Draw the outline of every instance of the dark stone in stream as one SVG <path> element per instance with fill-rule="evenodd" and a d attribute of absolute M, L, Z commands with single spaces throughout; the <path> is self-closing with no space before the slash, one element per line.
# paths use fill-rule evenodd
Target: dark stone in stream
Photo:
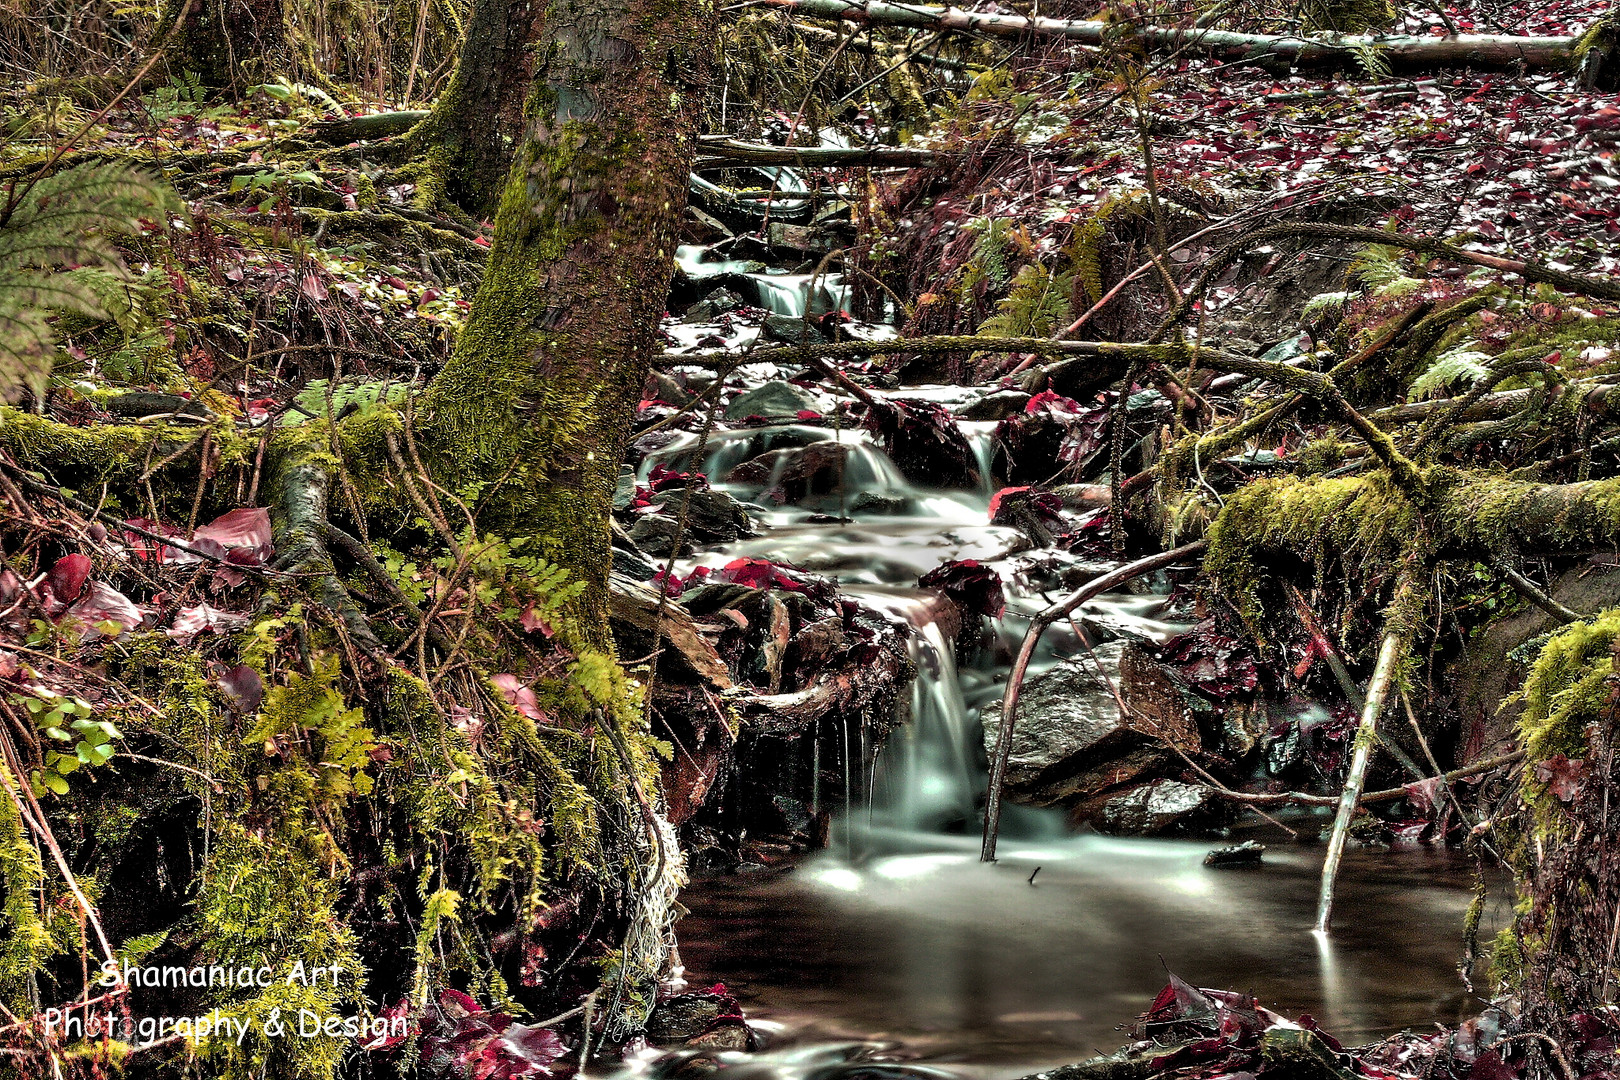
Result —
<path fill-rule="evenodd" d="M 829 339 L 812 323 L 803 318 L 774 314 L 766 317 L 762 326 L 763 337 L 790 345 L 809 344 L 825 344 Z"/>
<path fill-rule="evenodd" d="M 1204 865 L 1214 867 L 1224 867 L 1259 864 L 1266 849 L 1264 845 L 1252 840 L 1248 840 L 1238 844 L 1214 849 L 1208 852 L 1204 860 Z"/>
<path fill-rule="evenodd" d="M 730 421 L 742 420 L 750 416 L 797 418 L 801 411 L 819 412 L 821 405 L 814 393 L 781 380 L 771 380 L 739 395 L 727 407 L 724 418 Z"/>
<path fill-rule="evenodd" d="M 666 556 L 671 554 L 680 525 L 674 516 L 665 514 L 647 514 L 638 519 L 629 532 L 630 538 L 642 552 L 656 556 Z M 693 548 L 691 535 L 689 530 L 682 541 L 680 554 L 689 554 Z"/>
<path fill-rule="evenodd" d="M 796 505 L 811 496 L 837 495 L 850 454 L 854 449 L 851 445 L 824 440 L 799 447 L 787 447 L 767 452 L 734 468 L 724 480 L 731 483 L 755 485 L 763 489 L 771 485 L 761 496 L 771 501 Z"/>
<path fill-rule="evenodd" d="M 743 298 L 737 293 L 727 288 L 722 287 L 714 290 L 701 301 L 689 308 L 683 316 L 680 322 L 690 324 L 710 322 L 722 314 L 740 309 L 745 306 Z"/>
<path fill-rule="evenodd" d="M 1030 398 L 1028 393 L 1016 390 L 1000 390 L 985 395 L 957 407 L 954 412 L 959 419 L 974 421 L 1000 421 L 1023 412 Z"/>
<path fill-rule="evenodd" d="M 1158 779 L 1108 799 L 1093 821 L 1101 831 L 1115 835 L 1144 836 L 1160 835 L 1213 824 L 1227 805 L 1207 788 L 1167 779 Z"/>
<path fill-rule="evenodd" d="M 662 512 L 645 515 L 636 520 L 629 533 L 630 537 L 642 551 L 654 555 L 668 555 L 673 541 L 676 523 L 685 503 L 686 523 L 682 549 L 689 549 L 693 544 L 728 543 L 754 534 L 752 518 L 739 502 L 724 492 L 710 488 L 697 488 L 687 494 L 684 488 L 677 487 L 659 493 L 654 497 L 662 503 Z"/>
<path fill-rule="evenodd" d="M 1041 806 L 1089 803 L 1121 786 L 1165 773 L 1172 757 L 1145 732 L 1137 730 L 1121 718 L 1117 704 L 1089 658 L 1065 661 L 1024 681 L 1006 778 L 1007 792 L 1015 801 Z M 1123 642 L 1109 642 L 1092 649 L 1109 678 L 1117 680 Z M 994 754 L 1000 727 L 999 703 L 985 708 L 982 718 L 987 753 Z"/>

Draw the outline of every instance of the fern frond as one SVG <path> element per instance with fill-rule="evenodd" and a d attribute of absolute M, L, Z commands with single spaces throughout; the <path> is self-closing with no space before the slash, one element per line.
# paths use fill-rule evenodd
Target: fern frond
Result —
<path fill-rule="evenodd" d="M 110 269 L 121 265 L 111 237 L 138 234 L 142 220 L 158 219 L 181 206 L 173 192 L 151 176 L 121 164 L 90 162 L 32 181 L 18 179 L 3 189 L 4 204 L 10 208 L 0 219 L 0 268 L 98 265 Z"/>
<path fill-rule="evenodd" d="M 39 394 L 49 373 L 53 346 L 51 314 L 71 314 L 97 319 L 128 317 L 131 307 L 127 294 L 121 292 L 124 267 L 113 242 L 116 236 L 138 234 L 144 219 L 165 222 L 166 216 L 182 207 L 176 195 L 153 177 L 119 163 L 89 162 L 45 177 L 15 180 L 0 189 L 0 401 L 14 398 L 21 387 Z"/>
<path fill-rule="evenodd" d="M 1038 264 L 1027 264 L 1020 268 L 1006 297 L 998 303 L 997 312 L 982 323 L 978 330 L 979 335 L 999 337 L 1049 337 L 1067 323 L 1071 314 L 1070 292 L 1073 286 L 1072 274 L 1055 274 Z"/>
<path fill-rule="evenodd" d="M 1448 351 L 1437 357 L 1409 386 L 1407 401 L 1416 401 L 1431 397 L 1460 385 L 1472 386 L 1487 375 L 1492 356 L 1463 346 Z"/>

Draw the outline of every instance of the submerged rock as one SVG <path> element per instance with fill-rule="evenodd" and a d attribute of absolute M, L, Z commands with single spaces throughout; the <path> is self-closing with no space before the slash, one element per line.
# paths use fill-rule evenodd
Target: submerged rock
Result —
<path fill-rule="evenodd" d="M 1209 852 L 1203 861 L 1205 866 L 1221 867 L 1259 864 L 1266 849 L 1264 845 L 1252 840 L 1248 840 L 1238 844 L 1214 849 Z"/>
<path fill-rule="evenodd" d="M 802 411 L 819 412 L 822 405 L 814 393 L 781 380 L 771 380 L 741 394 L 729 404 L 724 417 L 729 421 L 743 420 L 750 416 L 796 418 Z"/>

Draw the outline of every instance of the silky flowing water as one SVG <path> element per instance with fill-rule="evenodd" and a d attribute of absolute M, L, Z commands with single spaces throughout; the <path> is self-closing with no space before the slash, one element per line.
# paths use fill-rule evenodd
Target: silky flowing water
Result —
<path fill-rule="evenodd" d="M 962 672 L 933 615 L 938 600 L 915 585 L 920 575 L 950 559 L 977 558 L 1016 581 L 1018 536 L 988 522 L 989 490 L 940 492 L 915 489 L 863 434 L 792 424 L 716 434 L 706 448 L 704 471 L 713 479 L 770 446 L 833 438 L 854 444 L 839 492 L 808 505 L 757 512 L 761 535 L 697 554 L 691 562 L 720 565 L 739 556 L 768 557 L 835 578 L 847 591 L 910 627 L 917 670 L 910 718 L 873 758 L 852 747 L 849 762 L 822 763 L 823 774 L 846 777 L 817 795 L 823 806 L 840 809 L 829 848 L 786 868 L 697 880 L 683 893 L 682 954 L 690 979 L 722 983 L 788 1047 L 750 1065 L 774 1076 L 838 1075 L 855 1042 L 888 1044 L 893 1054 L 975 1075 L 1012 1076 L 1110 1051 L 1130 1040 L 1124 1030 L 1174 972 L 1193 984 L 1248 992 L 1286 1015 L 1309 1013 L 1345 1042 L 1367 1041 L 1409 1026 L 1454 1023 L 1479 1009 L 1456 972 L 1473 873 L 1458 855 L 1439 848 L 1351 851 L 1343 867 L 1331 939 L 1311 934 L 1322 853 L 1263 827 L 1251 834 L 1271 846 L 1258 866 L 1219 869 L 1202 865 L 1213 843 L 1069 835 L 1058 813 L 1009 806 L 997 864 L 977 861 L 986 759 L 978 711 L 1001 694 L 1006 661 L 1033 612 L 1053 598 L 1009 592 L 1007 615 L 996 625 L 1000 644 Z M 1099 597 L 1082 614 L 1104 625 L 1159 641 L 1183 628 L 1166 620 L 1164 596 L 1120 592 Z M 1053 627 L 1042 661 L 1079 649 L 1070 627 Z M 963 425 L 987 461 L 990 425 Z M 1487 910 L 1482 938 L 1508 917 L 1505 900 Z M 663 449 L 658 459 L 678 462 L 694 448 L 689 440 Z M 878 495 L 882 513 L 851 510 L 860 495 Z M 942 387 L 909 391 L 938 401 L 961 391 Z M 760 488 L 727 489 L 746 502 L 760 497 Z"/>

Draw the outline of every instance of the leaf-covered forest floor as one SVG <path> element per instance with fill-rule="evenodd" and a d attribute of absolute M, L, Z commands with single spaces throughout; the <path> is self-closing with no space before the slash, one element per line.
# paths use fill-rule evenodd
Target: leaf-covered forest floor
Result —
<path fill-rule="evenodd" d="M 288 951 L 370 972 L 368 985 L 234 999 L 239 1016 L 303 1007 L 410 1019 L 425 1070 L 467 1076 L 486 1055 L 514 1076 L 565 1068 L 559 1036 L 526 1020 L 571 1012 L 619 957 L 590 928 L 621 914 L 564 874 L 544 901 L 506 868 L 568 850 L 597 886 L 626 855 L 553 790 L 545 807 L 504 778 L 536 740 L 556 740 L 553 777 L 611 772 L 652 781 L 654 749 L 611 747 L 590 727 L 558 733 L 559 717 L 622 692 L 560 622 L 567 586 L 522 545 L 476 539 L 477 492 L 432 492 L 407 446 L 383 481 L 415 510 L 387 533 L 331 538 L 377 651 L 316 581 L 286 580 L 269 512 L 268 436 L 397 407 L 446 361 L 476 293 L 491 226 L 453 207 L 395 139 L 330 146 L 327 124 L 388 107 L 285 80 L 223 102 L 178 72 L 98 116 L 93 93 L 16 84 L 6 91 L 8 181 L 77 134 L 67 165 L 114 159 L 161 174 L 185 206 L 125 243 L 126 275 L 99 296 L 106 317 L 62 317 L 50 386 L 5 414 L 1 678 L 18 755 L 6 768 L 33 781 L 16 819 L 53 827 L 4 852 L 10 937 L 0 972 L 38 1012 L 82 996 L 68 958 L 80 951 L 183 961 L 227 948 L 270 959 Z M 1605 480 L 1620 468 L 1605 396 L 1620 371 L 1618 96 L 1581 89 L 1564 73 L 1366 70 L 1325 75 L 1031 43 L 1009 54 L 982 42 L 951 46 L 977 73 L 881 79 L 873 100 L 810 110 L 851 137 L 905 127 L 939 158 L 930 167 L 807 172 L 825 211 L 798 236 L 711 204 L 682 225 L 698 256 L 678 273 L 665 355 L 643 396 L 632 463 L 680 432 L 703 439 L 760 426 L 759 415 L 726 408 L 772 373 L 822 395 L 792 419 L 809 426 L 868 427 L 915 484 L 968 489 L 981 482 L 956 418 L 997 421 L 991 520 L 1023 535 L 1014 546 L 1119 561 L 1206 534 L 1272 542 L 1292 559 L 1259 570 L 1233 553 L 1188 606 L 1200 624 L 1146 659 L 1189 704 L 1190 738 L 1153 775 L 1265 808 L 1305 795 L 1332 802 L 1355 740 L 1357 707 L 1398 575 L 1388 532 L 1409 520 L 1353 487 L 1378 458 L 1340 416 L 1313 405 L 1188 458 L 1182 446 L 1279 406 L 1273 366 L 1059 362 L 1031 347 L 836 355 L 837 375 L 791 350 L 754 369 L 701 353 L 879 336 L 886 317 L 906 336 L 1147 341 L 1196 284 L 1184 319 L 1200 348 L 1312 372 L 1356 357 L 1345 396 L 1425 465 L 1544 483 Z M 896 629 L 812 573 L 741 559 L 707 576 L 671 572 L 683 540 L 722 544 L 752 529 L 748 513 L 687 470 L 658 470 L 619 499 L 620 656 L 649 656 L 672 601 L 686 630 L 652 695 L 669 815 L 717 866 L 780 861 L 816 843 L 819 823 L 761 809 L 757 791 L 711 786 L 724 768 L 776 783 L 769 751 L 734 727 L 803 738 L 810 717 L 849 715 L 880 735 L 908 666 Z M 1357 828 L 1368 839 L 1452 841 L 1512 863 L 1524 837 L 1506 819 L 1521 778 L 1507 761 L 1448 787 L 1433 772 L 1502 759 L 1540 730 L 1463 701 L 1475 643 L 1508 632 L 1501 656 L 1552 627 L 1495 565 L 1503 557 L 1581 614 L 1615 604 L 1596 543 L 1519 548 L 1491 541 L 1439 565 L 1404 689 L 1421 738 L 1373 765 L 1373 787 L 1404 791 Z M 1459 1032 L 1407 1037 L 1345 1060 L 1267 1016 L 1251 1001 L 1175 985 L 1144 1022 L 1171 1049 L 1146 1054 L 1157 1074 L 1214 1077 L 1263 1069 L 1263 1053 L 1308 1054 L 1326 1075 L 1507 1077 L 1555 1066 L 1582 1077 L 1613 1069 L 1613 1016 L 1583 1011 L 1557 1033 L 1502 1042 L 1496 1013 Z M 849 308 L 774 319 L 745 294 L 742 272 L 692 273 L 720 256 L 824 275 L 836 246 L 854 292 Z M 1405 32 L 1580 33 L 1603 5 L 1481 3 L 1406 14 Z M 1529 778 L 1531 798 L 1573 808 L 1595 787 L 1582 745 L 1555 729 Z M 815 143 L 802 106 L 766 93 L 714 130 L 761 142 Z M 1532 726 L 1615 642 L 1612 619 L 1565 643 L 1564 666 L 1538 669 Z M 1001 580 L 960 562 L 933 578 L 970 640 L 1001 604 Z M 760 501 L 777 507 L 824 494 L 837 463 L 808 454 L 759 466 Z M 743 12 L 734 63 L 790 42 L 820 62 L 829 48 L 779 13 Z M 686 996 L 699 1046 L 747 1042 L 724 992 Z M 1259 229 L 1302 220 L 1328 231 L 1269 236 L 1202 282 L 1198 269 Z M 217 1039 L 194 1041 L 208 1069 L 261 1067 L 274 1047 L 234 1051 Z M 1343 233 L 1337 225 L 1445 240 L 1477 263 Z M 22 1014 L 6 1030 L 31 1050 L 54 1055 L 75 1044 Z M 350 1038 L 313 1039 L 296 1067 L 312 1077 L 353 1053 Z M 949 413 L 892 390 L 939 381 L 969 388 Z M 881 69 L 837 66 L 823 88 L 844 95 Z M 376 480 L 343 476 L 330 501 L 357 508 Z M 357 1041 L 387 1071 L 403 1042 L 387 1034 Z M 439 724 L 412 728 L 395 701 L 424 697 Z M 1122 792 L 1107 787 L 1072 802 L 1080 817 Z M 435 855 L 409 840 L 439 830 L 456 839 Z M 174 993 L 142 1007 L 200 1007 L 204 997 Z M 75 440 L 31 426 L 30 412 L 74 428 Z M 365 822 L 382 793 L 394 819 Z M 253 885 L 220 889 L 221 866 Z"/>

